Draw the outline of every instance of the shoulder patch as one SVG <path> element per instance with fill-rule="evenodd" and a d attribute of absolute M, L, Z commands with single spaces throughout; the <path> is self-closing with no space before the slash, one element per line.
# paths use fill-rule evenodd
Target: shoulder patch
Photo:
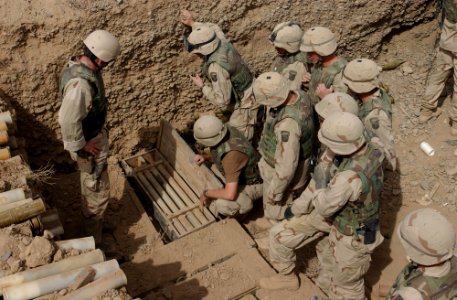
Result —
<path fill-rule="evenodd" d="M 297 73 L 296 71 L 290 70 L 289 73 L 289 79 L 290 81 L 294 81 L 296 77 Z"/>
<path fill-rule="evenodd" d="M 284 142 L 288 142 L 290 134 L 288 131 L 281 131 L 281 141 Z"/>
<path fill-rule="evenodd" d="M 379 129 L 379 118 L 375 117 L 376 118 L 371 118 L 370 121 L 372 128 L 376 130 Z"/>
<path fill-rule="evenodd" d="M 217 82 L 218 77 L 217 79 L 217 73 L 213 72 L 212 73 L 211 71 L 210 76 L 212 82 Z"/>

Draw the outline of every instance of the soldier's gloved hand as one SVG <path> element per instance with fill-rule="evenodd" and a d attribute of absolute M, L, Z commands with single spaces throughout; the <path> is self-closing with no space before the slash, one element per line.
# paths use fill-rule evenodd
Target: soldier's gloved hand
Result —
<path fill-rule="evenodd" d="M 293 216 L 294 218 L 294 215 L 292 211 L 292 207 L 290 205 L 289 208 L 288 206 L 284 212 L 284 217 L 286 220 L 290 220 Z"/>
<path fill-rule="evenodd" d="M 322 164 L 318 164 L 315 168 L 314 171 L 313 176 L 312 176 L 316 184 L 316 189 L 319 189 L 326 188 L 330 180 L 330 169 Z"/>

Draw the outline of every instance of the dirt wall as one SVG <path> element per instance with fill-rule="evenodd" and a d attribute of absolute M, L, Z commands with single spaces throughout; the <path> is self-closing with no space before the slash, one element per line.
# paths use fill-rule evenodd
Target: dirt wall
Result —
<path fill-rule="evenodd" d="M 75 0 L 20 0 L 14 1 L 0 0 L 0 68 L 0 96 L 11 101 L 17 112 L 19 131 L 26 139 L 32 165 L 38 165 L 50 159 L 60 164 L 69 158 L 63 150 L 57 118 L 60 102 L 57 85 L 59 73 L 70 56 L 80 52 L 82 39 L 92 30 L 101 28 L 106 29 L 118 36 L 122 45 L 122 53 L 115 63 L 106 69 L 105 78 L 110 105 L 108 123 L 113 154 L 126 155 L 141 148 L 150 147 L 159 118 L 163 117 L 171 121 L 179 130 L 187 130 L 199 112 L 211 109 L 198 90 L 192 86 L 188 74 L 198 71 L 199 63 L 198 58 L 183 51 L 181 41 L 183 26 L 178 22 L 179 10 L 185 8 L 198 12 L 200 19 L 218 23 L 234 43 L 257 74 L 267 70 L 275 52 L 268 40 L 269 33 L 276 24 L 287 20 L 298 20 L 305 29 L 316 24 L 329 27 L 340 37 L 340 51 L 349 58 L 360 56 L 376 57 L 380 50 L 382 43 L 396 31 L 433 19 L 435 14 L 435 1 L 419 0 L 388 0 L 380 1 L 358 0 L 311 0 L 305 1 L 267 0 L 225 1 L 129 0 L 101 0 L 97 1 Z"/>

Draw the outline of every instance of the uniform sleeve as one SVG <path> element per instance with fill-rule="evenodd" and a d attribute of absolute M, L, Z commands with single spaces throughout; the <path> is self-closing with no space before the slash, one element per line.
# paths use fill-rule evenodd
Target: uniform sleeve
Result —
<path fill-rule="evenodd" d="M 317 189 L 313 196 L 313 204 L 317 211 L 325 218 L 332 216 L 350 201 L 352 202 L 358 200 L 362 191 L 362 182 L 356 173 L 350 169 L 336 174 L 325 189 Z"/>
<path fill-rule="evenodd" d="M 76 78 L 69 81 L 65 87 L 63 100 L 58 114 L 58 120 L 61 127 L 62 136 L 65 149 L 72 152 L 75 152 L 83 148 L 86 142 L 83 135 L 82 124 L 82 120 L 88 115 L 92 101 L 91 89 L 90 86 L 86 80 L 80 78 Z"/>
<path fill-rule="evenodd" d="M 221 162 L 224 170 L 225 178 L 226 183 L 237 182 L 241 173 L 243 169 L 247 164 L 248 160 L 248 156 L 245 154 L 238 151 L 230 151 L 224 156 Z"/>
<path fill-rule="evenodd" d="M 314 179 L 311 179 L 311 180 L 307 187 L 306 188 L 299 197 L 295 200 L 294 201 L 291 208 L 292 212 L 295 216 L 299 216 L 304 214 L 308 214 L 312 211 L 313 207 L 312 201 L 313 199 L 313 195 L 316 189 L 315 188 L 315 183 Z"/>
<path fill-rule="evenodd" d="M 395 292 L 394 297 L 391 299 L 400 300 L 400 299 L 407 300 L 423 300 L 422 294 L 417 290 L 411 287 L 404 287 L 399 290 Z"/>
<path fill-rule="evenodd" d="M 342 78 L 342 71 L 335 76 L 332 84 L 334 88 L 334 92 L 340 92 L 347 93 L 348 91 L 348 87 L 343 83 Z"/>
<path fill-rule="evenodd" d="M 301 62 L 294 62 L 286 67 L 283 72 L 282 75 L 288 79 L 290 83 L 292 91 L 293 90 L 297 90 L 301 89 L 303 75 L 307 72 L 307 69 L 305 65 Z"/>
<path fill-rule="evenodd" d="M 385 154 L 387 158 L 391 164 L 395 171 L 396 165 L 396 155 L 394 145 L 394 139 L 392 131 L 392 125 L 390 120 L 385 111 L 381 109 L 373 109 L 367 116 L 364 121 L 365 128 L 375 136 L 379 138 L 383 145 Z"/>
<path fill-rule="evenodd" d="M 274 129 L 275 135 L 278 142 L 276 147 L 275 156 L 275 171 L 268 190 L 268 199 L 273 202 L 281 200 L 284 192 L 293 178 L 298 164 L 300 149 L 300 140 L 301 132 L 297 123 L 292 118 L 287 118 L 277 123 Z"/>
<path fill-rule="evenodd" d="M 232 85 L 230 80 L 230 76 L 228 72 L 216 63 L 213 63 L 209 66 L 208 71 L 210 79 L 210 82 L 206 82 L 202 90 L 205 97 L 211 102 L 218 107 L 222 108 L 226 108 L 230 103 L 231 98 Z"/>

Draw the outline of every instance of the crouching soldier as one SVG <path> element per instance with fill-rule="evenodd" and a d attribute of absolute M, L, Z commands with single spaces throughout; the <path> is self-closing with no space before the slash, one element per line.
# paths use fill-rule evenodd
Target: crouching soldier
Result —
<path fill-rule="evenodd" d="M 219 214 L 232 217 L 236 215 L 244 215 L 252 209 L 254 201 L 262 196 L 262 186 L 257 164 L 260 157 L 256 151 L 249 142 L 238 130 L 227 124 L 223 124 L 216 116 L 202 116 L 195 123 L 193 128 L 195 140 L 202 145 L 210 148 L 211 156 L 196 154 L 193 160 L 200 165 L 205 161 L 209 161 L 215 163 L 220 172 L 225 176 L 225 184 L 224 188 L 218 189 L 206 189 L 200 197 L 200 201 L 202 205 L 208 205 L 211 212 L 217 216 Z"/>

